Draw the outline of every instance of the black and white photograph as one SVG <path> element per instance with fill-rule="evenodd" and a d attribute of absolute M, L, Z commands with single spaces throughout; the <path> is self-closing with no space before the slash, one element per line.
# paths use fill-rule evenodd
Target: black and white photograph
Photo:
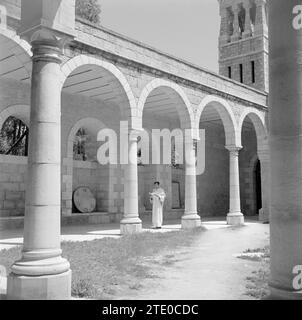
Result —
<path fill-rule="evenodd" d="M 265 301 L 302 299 L 302 0 L 0 0 L 0 309 L 6 305 L 18 311 L 16 300 L 68 300 L 78 309 L 91 301 L 98 311 L 98 319 L 125 319 L 164 316 L 168 319 L 201 318 L 205 301 Z M 224 309 L 237 307 L 225 304 Z"/>

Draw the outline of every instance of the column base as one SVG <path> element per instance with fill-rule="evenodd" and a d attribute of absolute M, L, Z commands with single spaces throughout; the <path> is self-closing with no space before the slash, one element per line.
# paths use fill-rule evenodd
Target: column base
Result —
<path fill-rule="evenodd" d="M 300 292 L 296 291 L 291 291 L 284 289 L 276 288 L 270 285 L 269 287 L 270 289 L 270 295 L 268 298 L 268 299 L 273 300 L 302 300 L 302 289 Z"/>
<path fill-rule="evenodd" d="M 242 213 L 229 213 L 227 216 L 227 223 L 228 225 L 237 226 L 244 225 L 244 217 Z"/>
<path fill-rule="evenodd" d="M 128 235 L 142 232 L 142 223 L 140 219 L 138 218 L 131 219 L 128 218 L 124 218 L 120 223 L 120 229 L 121 235 Z"/>
<path fill-rule="evenodd" d="M 12 273 L 8 276 L 7 285 L 7 299 L 10 300 L 69 300 L 71 297 L 71 270 L 60 274 L 53 275 L 37 276 L 24 276 L 16 275 Z"/>
<path fill-rule="evenodd" d="M 197 214 L 189 214 L 191 215 L 186 215 L 182 216 L 181 222 L 182 228 L 183 229 L 192 229 L 196 228 L 201 227 L 201 219 L 199 215 Z"/>

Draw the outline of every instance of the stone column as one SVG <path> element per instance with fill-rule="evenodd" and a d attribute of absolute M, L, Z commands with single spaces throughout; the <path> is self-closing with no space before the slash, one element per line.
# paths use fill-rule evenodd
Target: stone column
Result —
<path fill-rule="evenodd" d="M 234 15 L 233 28 L 233 35 L 231 37 L 231 41 L 235 41 L 240 39 L 240 35 L 239 20 L 239 16 L 238 18 L 239 13 L 239 9 L 237 4 L 232 7 Z"/>
<path fill-rule="evenodd" d="M 255 27 L 255 31 L 254 29 L 255 35 L 261 35 L 266 34 L 267 36 L 268 30 L 267 24 L 266 9 L 266 0 L 256 0 L 256 10 Z"/>
<path fill-rule="evenodd" d="M 129 135 L 129 142 L 128 159 L 129 163 L 125 165 L 124 174 L 124 216 L 120 224 L 121 234 L 130 234 L 140 232 L 142 229 L 142 222 L 139 217 L 138 204 L 138 179 L 137 156 L 137 150 L 138 152 L 137 143 L 137 132 L 132 131 Z"/>
<path fill-rule="evenodd" d="M 230 184 L 229 191 L 229 212 L 227 216 L 227 223 L 230 225 L 242 225 L 244 222 L 244 217 L 242 213 L 241 214 L 240 192 L 239 166 L 239 152 L 243 147 L 230 146 L 226 146 L 230 153 L 230 176 L 229 180 Z"/>
<path fill-rule="evenodd" d="M 243 4 L 245 11 L 245 29 L 243 35 L 244 39 L 245 38 L 252 36 L 252 24 L 250 14 L 251 4 L 250 6 L 250 1 L 246 1 L 248 2 L 244 2 Z"/>
<path fill-rule="evenodd" d="M 185 143 L 185 166 L 186 170 L 185 175 L 185 211 L 182 217 L 182 229 L 188 229 L 195 228 L 201 226 L 201 221 L 200 217 L 197 212 L 197 201 L 196 178 L 196 161 L 194 141 L 193 139 L 189 139 L 188 140 L 186 136 Z"/>
<path fill-rule="evenodd" d="M 270 54 L 269 61 L 270 79 L 269 98 L 270 110 L 269 114 L 270 128 L 269 134 L 270 148 L 270 162 L 271 166 L 270 185 L 271 196 L 270 205 L 270 246 L 271 264 L 270 287 L 272 297 L 282 299 L 302 299 L 302 287 L 301 283 L 302 263 L 302 156 L 302 70 L 301 66 L 302 52 L 302 32 L 299 15 L 300 10 L 295 12 L 294 9 L 297 5 L 301 5 L 301 1 L 295 0 L 274 0 L 269 2 L 269 46 Z"/>
<path fill-rule="evenodd" d="M 260 221 L 265 223 L 269 222 L 269 205 L 270 193 L 269 178 L 270 180 L 269 172 L 270 168 L 269 155 L 269 150 L 260 150 L 262 151 L 258 151 L 258 156 L 260 161 L 261 171 L 261 181 L 262 203 L 262 208 L 260 211 L 259 215 L 259 219 Z"/>
<path fill-rule="evenodd" d="M 67 260 L 61 257 L 60 239 L 61 197 L 61 94 L 60 81 L 60 51 L 57 40 L 38 40 L 32 42 L 33 58 L 31 92 L 31 104 L 27 185 L 26 192 L 26 205 L 24 223 L 24 242 L 21 260 L 14 262 L 8 281 L 7 295 L 9 299 L 69 299 L 71 295 L 71 273 L 70 266 Z"/>

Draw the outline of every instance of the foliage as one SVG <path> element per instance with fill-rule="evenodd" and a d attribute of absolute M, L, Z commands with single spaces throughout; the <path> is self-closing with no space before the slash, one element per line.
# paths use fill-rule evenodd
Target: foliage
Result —
<path fill-rule="evenodd" d="M 101 9 L 100 5 L 97 0 L 76 0 L 76 15 L 92 23 L 96 24 L 100 24 L 100 19 Z"/>
<path fill-rule="evenodd" d="M 75 139 L 73 145 L 73 159 L 76 160 L 86 161 L 87 160 L 86 147 L 86 142 L 87 136 L 85 130 L 86 129 L 80 128 L 76 134 Z"/>
<path fill-rule="evenodd" d="M 238 258 L 244 259 L 252 261 L 256 261 L 260 262 L 260 268 L 252 272 L 251 276 L 246 278 L 247 281 L 246 288 L 247 289 L 246 294 L 251 297 L 257 299 L 266 299 L 269 295 L 269 289 L 268 284 L 270 272 L 269 264 L 270 262 L 270 246 L 265 247 L 251 250 L 251 249 L 246 250 L 242 255 L 238 256 Z"/>
<path fill-rule="evenodd" d="M 4 123 L 2 129 L 0 133 L 0 154 L 8 154 L 20 156 L 26 156 L 28 147 L 28 129 L 26 125 L 20 120 L 16 118 L 11 116 Z"/>
<path fill-rule="evenodd" d="M 156 233 L 146 232 L 125 236 L 121 238 L 105 238 L 98 240 L 78 242 L 72 242 L 70 241 L 62 243 L 63 255 L 70 262 L 72 271 L 72 296 L 79 298 L 110 299 L 115 299 L 125 295 L 125 293 L 130 294 L 132 290 L 138 290 L 144 285 L 143 281 L 147 279 L 157 278 L 159 276 L 153 271 L 154 264 L 167 267 L 171 266 L 175 261 L 175 255 L 179 257 L 179 253 L 185 246 L 191 246 L 201 235 L 203 228 L 199 228 L 192 230 L 176 231 L 161 233 Z M 0 260 L 2 265 L 8 270 L 14 261 L 20 258 L 21 254 L 21 247 L 15 247 L 8 250 L 4 250 L 0 251 Z"/>

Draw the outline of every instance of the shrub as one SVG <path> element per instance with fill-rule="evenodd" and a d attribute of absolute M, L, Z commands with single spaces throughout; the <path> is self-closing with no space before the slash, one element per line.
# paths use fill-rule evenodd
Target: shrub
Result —
<path fill-rule="evenodd" d="M 76 16 L 78 16 L 92 23 L 96 24 L 100 24 L 100 17 L 101 9 L 100 5 L 97 0 L 76 0 Z"/>

